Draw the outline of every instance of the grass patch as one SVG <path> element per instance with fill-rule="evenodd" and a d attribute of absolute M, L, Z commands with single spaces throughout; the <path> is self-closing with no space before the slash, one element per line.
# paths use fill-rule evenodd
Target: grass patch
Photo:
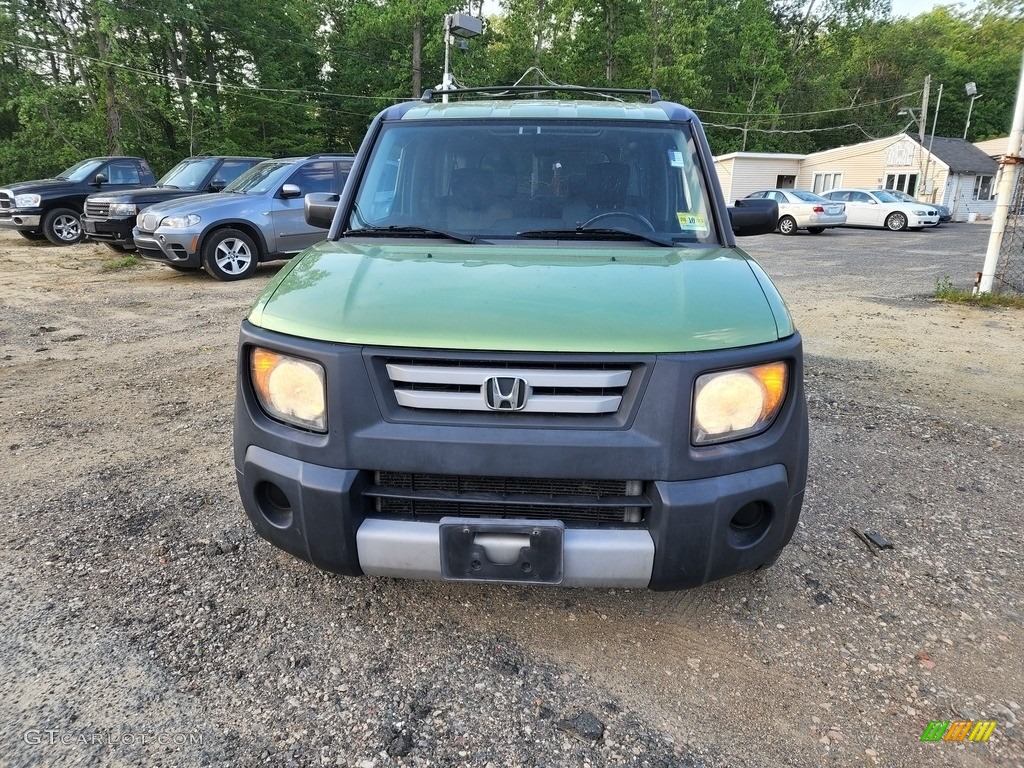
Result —
<path fill-rule="evenodd" d="M 1000 294 L 995 293 L 973 294 L 972 290 L 955 287 L 948 276 L 947 276 L 936 280 L 935 298 L 941 301 L 957 304 L 985 307 L 1004 307 L 1020 309 L 1024 309 L 1024 295 L 1012 293 Z"/>
<path fill-rule="evenodd" d="M 108 261 L 102 263 L 101 268 L 105 270 L 116 270 L 131 267 L 139 264 L 137 257 L 130 255 L 126 255 L 126 256 L 116 259 Z"/>

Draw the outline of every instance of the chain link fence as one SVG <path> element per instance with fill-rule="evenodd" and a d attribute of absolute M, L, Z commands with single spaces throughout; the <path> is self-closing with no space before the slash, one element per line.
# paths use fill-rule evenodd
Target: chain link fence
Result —
<path fill-rule="evenodd" d="M 1011 199 L 1008 217 L 999 256 L 993 287 L 993 293 L 1011 293 L 1024 294 L 1024 165 L 1018 165 L 1018 172 Z M 1002 172 L 1012 172 L 1012 166 L 1006 166 Z"/>

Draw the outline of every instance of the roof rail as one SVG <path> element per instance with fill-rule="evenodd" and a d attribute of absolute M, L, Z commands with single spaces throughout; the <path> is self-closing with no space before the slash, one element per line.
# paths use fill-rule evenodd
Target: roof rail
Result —
<path fill-rule="evenodd" d="M 332 158 L 336 157 L 345 158 L 350 158 L 353 156 L 349 153 L 329 152 L 323 153 L 317 153 L 306 156 L 307 159 L 318 158 Z"/>
<path fill-rule="evenodd" d="M 566 85 L 514 85 L 512 86 L 498 86 L 461 88 L 448 90 L 429 88 L 423 92 L 421 99 L 424 103 L 433 103 L 437 95 L 446 96 L 460 96 L 472 94 L 488 94 L 495 98 L 527 94 L 538 95 L 551 92 L 573 93 L 597 96 L 640 95 L 647 97 L 649 103 L 661 102 L 661 96 L 657 89 L 637 89 L 593 87 Z"/>

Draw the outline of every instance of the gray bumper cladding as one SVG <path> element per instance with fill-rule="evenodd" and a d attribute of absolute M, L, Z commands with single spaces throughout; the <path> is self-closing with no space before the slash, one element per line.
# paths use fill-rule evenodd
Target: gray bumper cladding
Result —
<path fill-rule="evenodd" d="M 562 586 L 589 587 L 647 587 L 650 581 L 654 558 L 654 542 L 646 530 L 565 529 L 563 539 Z M 359 563 L 364 574 L 419 579 L 442 579 L 440 523 L 368 518 L 359 526 L 356 536 Z M 483 539 L 482 546 L 497 560 L 503 559 L 502 542 Z"/>

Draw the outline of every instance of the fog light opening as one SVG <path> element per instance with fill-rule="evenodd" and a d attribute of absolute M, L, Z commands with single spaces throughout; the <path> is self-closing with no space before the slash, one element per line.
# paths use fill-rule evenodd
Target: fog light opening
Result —
<path fill-rule="evenodd" d="M 754 501 L 744 505 L 735 513 L 730 521 L 728 534 L 731 542 L 736 548 L 745 548 L 757 544 L 765 535 L 770 525 L 772 516 L 772 507 L 763 501 Z"/>
<path fill-rule="evenodd" d="M 276 527 L 284 528 L 291 525 L 293 514 L 292 505 L 284 491 L 278 486 L 270 482 L 261 482 L 256 489 L 256 498 L 261 512 L 268 522 Z"/>

